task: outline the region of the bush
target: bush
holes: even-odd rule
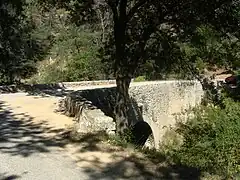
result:
[[[144,76],[139,76],[135,78],[134,81],[135,82],[141,82],[146,81],[146,77]]]
[[[96,51],[90,49],[90,50],[78,54],[71,60],[67,62],[66,69],[67,75],[67,81],[73,81],[92,80],[96,80],[103,79],[103,67],[100,60],[96,56]]]
[[[240,103],[232,100],[233,99],[226,98],[224,102],[226,106],[224,110],[218,107],[210,106],[202,106],[195,108],[193,112],[193,116],[189,116],[186,122],[178,122],[176,131],[183,137],[183,143],[180,149],[175,151],[174,156],[176,160],[180,163],[191,167],[195,167],[207,172],[221,175],[232,176],[232,175],[240,172],[240,107]]]
[[[42,83],[46,83],[48,84],[55,83],[64,82],[66,78],[66,72],[65,72],[58,67],[55,67],[54,65],[50,65],[46,67],[44,76],[43,76],[41,80],[42,80]]]
[[[80,52],[75,54],[65,62],[61,59],[60,60],[56,60],[52,63],[50,64],[45,61],[46,64],[40,64],[39,69],[39,74],[37,74],[30,79],[30,82],[43,83],[69,82],[78,81],[97,80],[104,79],[106,78],[104,72],[103,68],[104,68],[100,61],[101,60],[96,57],[96,51],[93,50],[89,48],[89,49]]]

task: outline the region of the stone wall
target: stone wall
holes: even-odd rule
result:
[[[0,85],[0,93],[7,93],[26,92],[35,92],[40,91],[44,92],[62,90],[70,90],[83,89],[87,89],[91,87],[94,88],[96,88],[96,86],[108,86],[112,87],[116,85],[116,81],[114,80],[99,80],[95,81],[89,81],[69,82],[64,82],[49,84],[22,84],[24,83],[9,85]]]
[[[114,80],[100,80],[96,81],[88,81],[72,82],[66,82],[58,83],[62,86],[66,88],[73,88],[83,86],[89,86],[104,85],[112,85],[113,83],[113,85],[117,82]]]
[[[155,146],[157,149],[164,134],[169,126],[173,126],[176,122],[174,114],[180,112],[190,106],[194,106],[200,102],[203,94],[202,88],[200,83],[196,81],[156,81],[152,82],[132,83],[129,91],[132,98],[133,102],[130,106],[131,114],[131,124],[134,125],[137,121],[142,120],[146,121],[151,126],[153,133]],[[92,116],[88,118],[91,119],[91,123],[87,121],[86,114],[94,114],[97,109],[103,111],[102,117],[106,115],[112,117],[113,117],[113,108],[115,103],[116,95],[115,87],[108,88],[100,88],[76,91],[68,95],[63,102],[65,109],[65,114],[75,117],[77,123],[76,123],[80,131],[86,131],[96,130],[96,126],[93,123],[99,124],[99,119],[105,119],[103,118],[96,118],[93,120]],[[108,121],[112,129],[112,124],[108,118],[106,122]],[[101,131],[109,128],[106,126],[102,126],[106,129],[100,129]],[[94,127],[95,129],[90,129]]]
[[[185,109],[191,106],[195,106],[196,104],[200,103],[203,93],[202,87],[200,83],[196,81],[157,81],[150,83],[137,85],[133,85],[130,89],[130,94],[136,101],[138,105],[142,106],[142,116],[144,121],[148,122],[152,129],[155,143],[155,146],[157,149],[162,138],[169,126],[174,126],[176,119],[175,114],[180,112]]]

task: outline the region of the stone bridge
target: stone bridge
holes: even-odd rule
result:
[[[147,122],[150,126],[153,132],[154,142],[155,148],[158,148],[160,142],[167,129],[171,126],[174,126],[176,122],[176,113],[180,113],[183,110],[196,105],[200,103],[202,98],[203,92],[202,87],[200,83],[196,81],[159,81],[157,82],[152,82],[145,84],[133,86],[130,89],[130,94],[136,101],[142,110],[142,114],[143,120]]]
[[[176,122],[175,114],[191,106],[194,106],[200,102],[203,94],[202,85],[197,81],[153,81],[149,82],[131,83],[130,89],[129,91],[133,101],[133,103],[130,108],[132,117],[130,123],[133,125],[140,120],[147,122],[150,126],[152,130],[154,139],[154,144],[155,148],[158,148],[162,138],[169,126],[173,126]],[[67,88],[71,89],[75,89],[75,91],[69,94],[65,100],[64,105],[67,106],[67,115],[77,117],[77,125],[81,132],[85,128],[86,128],[95,126],[97,122],[90,118],[86,118],[86,116],[91,117],[95,116],[98,122],[101,115],[112,117],[113,107],[115,103],[115,85],[111,83],[110,84],[86,88],[84,89],[78,90],[76,83],[74,88],[69,84],[67,84]],[[108,127],[110,121],[103,121],[101,126]],[[104,114],[94,112],[93,109],[100,109]],[[94,108],[90,108],[89,104]]]

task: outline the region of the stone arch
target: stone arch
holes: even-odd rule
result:
[[[133,143],[138,146],[143,147],[150,136],[154,134],[153,133],[151,126],[145,121],[138,121],[133,127],[132,125],[131,131],[133,138]]]

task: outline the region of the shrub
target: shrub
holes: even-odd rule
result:
[[[178,122],[176,131],[183,137],[183,143],[180,149],[175,151],[174,155],[176,160],[180,163],[191,167],[195,167],[207,172],[211,173],[215,173],[221,175],[232,176],[232,175],[240,172],[240,107],[240,103],[236,102],[229,98],[224,99],[225,107],[224,109],[214,106],[202,106],[195,108],[193,112],[194,116],[189,116],[186,122]]]
[[[46,83],[48,84],[52,83],[56,83],[65,81],[66,77],[66,72],[65,72],[58,67],[57,67],[53,65],[50,65],[46,67],[44,76],[42,78],[42,83]]]
[[[73,81],[90,80],[94,80],[103,79],[103,67],[100,60],[96,57],[96,53],[94,50],[90,49],[89,50],[84,52],[84,51],[76,55],[73,59],[68,61],[66,65],[66,69],[68,81]]]
[[[139,76],[135,78],[134,81],[135,82],[141,82],[146,81],[146,77],[144,76]]]

